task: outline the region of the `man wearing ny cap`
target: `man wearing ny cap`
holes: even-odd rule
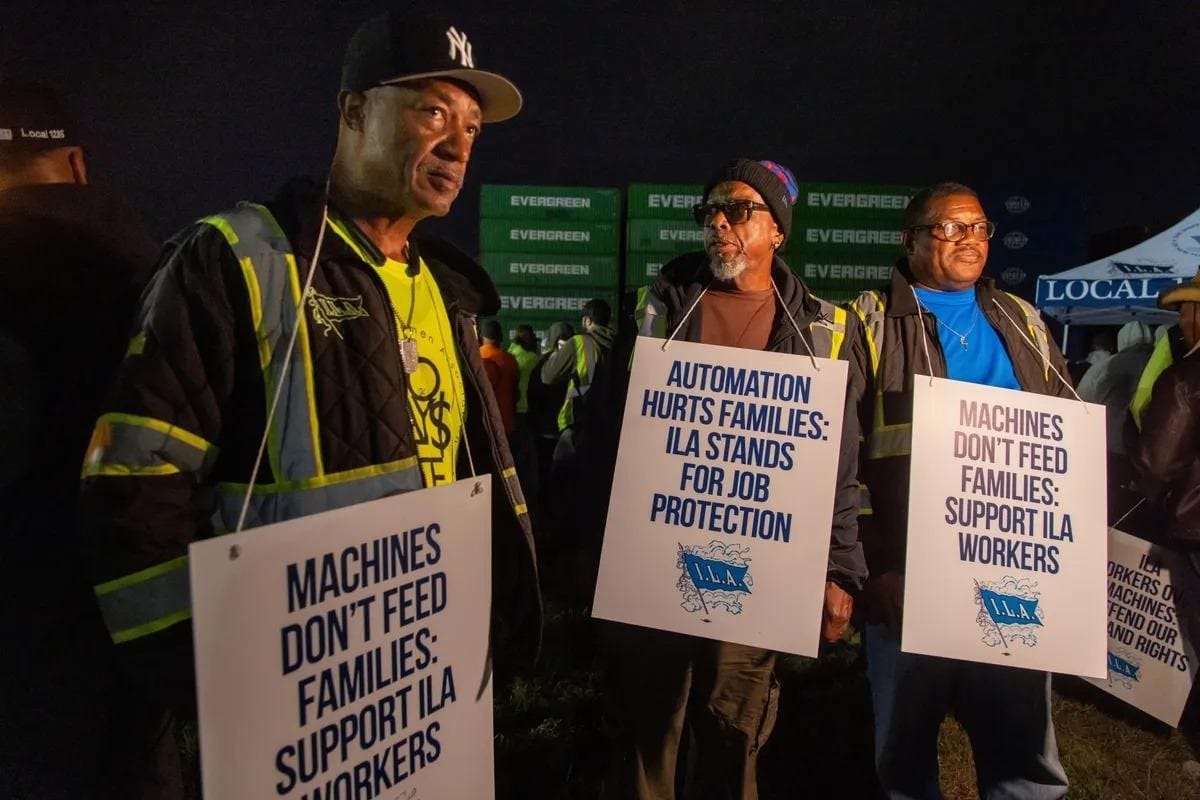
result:
[[[144,301],[137,327],[105,413],[97,422],[84,466],[84,501],[100,607],[124,660],[165,705],[188,711],[195,700],[185,550],[191,541],[487,473],[494,475],[493,594],[494,640],[499,654],[537,642],[540,620],[531,532],[497,406],[479,355],[473,319],[497,313],[500,299],[482,268],[447,242],[414,234],[417,222],[448,213],[463,184],[472,149],[484,124],[509,119],[521,109],[521,94],[506,78],[476,68],[488,53],[460,23],[391,13],[363,23],[348,44],[338,97],[338,139],[326,192],[315,181],[295,180],[265,204],[244,204],[196,223],[175,236]],[[268,426],[268,411],[278,385],[278,407]],[[252,476],[255,487],[247,510],[241,509]],[[294,346],[285,377],[284,363],[293,334]]]
[[[813,296],[777,253],[790,233],[797,186],[791,172],[775,162],[740,159],[724,166],[707,186],[704,202],[695,207],[696,222],[705,230],[705,252],[685,254],[664,266],[655,284],[640,293],[635,315],[642,335],[750,349],[847,360],[850,365],[833,515],[829,523],[830,543],[821,635],[829,642],[839,638],[848,624],[854,594],[867,574],[857,536],[859,489],[857,482],[858,424],[853,410],[863,382],[864,356],[853,315]],[[758,648],[611,622],[606,628],[613,685],[610,700],[617,723],[613,763],[604,792],[608,798],[675,798],[678,752],[686,721],[696,746],[685,797],[757,798],[757,755],[773,730],[779,686],[773,675],[776,653]],[[627,356],[617,356],[617,363],[628,363]]]
[[[81,554],[77,522],[79,465],[107,386],[123,355],[140,291],[160,250],[132,209],[112,191],[90,183],[81,130],[60,92],[38,82],[0,81],[0,279],[6,298],[0,318],[0,508],[5,513],[0,556],[0,640],[7,644],[0,665],[0,796],[49,798],[154,797],[137,787],[139,765],[151,764],[156,742],[168,746],[161,754],[170,759],[175,744],[154,739],[157,717],[124,695],[115,667],[112,646],[99,615]]]

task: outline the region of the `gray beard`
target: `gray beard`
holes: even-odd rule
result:
[[[709,267],[715,279],[726,282],[731,281],[745,271],[748,266],[748,261],[744,252],[738,252],[731,258],[726,260],[717,255],[711,256]]]

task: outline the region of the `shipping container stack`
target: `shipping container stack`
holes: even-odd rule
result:
[[[794,212],[792,237],[785,249],[784,259],[817,295],[831,302],[841,304],[854,299],[863,289],[885,287],[892,266],[903,254],[900,242],[900,230],[905,207],[918,190],[909,186],[873,184],[826,183],[801,183]]]
[[[498,319],[510,339],[519,323],[531,324],[541,340],[552,322],[565,321],[578,331],[583,304],[595,297],[604,298],[616,309],[619,275],[621,202],[618,188],[495,185],[482,186],[481,203],[480,247],[482,263],[497,286],[502,303]]]
[[[698,184],[662,184],[636,183],[629,186],[627,194],[628,219],[626,225],[626,246],[624,280],[627,293],[654,282],[661,267],[679,254],[703,250],[703,229],[696,224],[692,214],[692,207],[702,201],[703,186]]]

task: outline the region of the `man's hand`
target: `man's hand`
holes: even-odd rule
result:
[[[853,597],[834,582],[828,580],[826,584],[822,617],[822,637],[828,642],[834,642],[841,638],[847,628],[853,608]]]

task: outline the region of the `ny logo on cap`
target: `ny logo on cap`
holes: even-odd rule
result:
[[[459,61],[463,67],[474,68],[472,51],[472,47],[467,38],[466,34],[458,32],[455,27],[451,26],[446,32],[447,37],[450,45],[449,56],[452,59],[456,58],[456,52]]]

